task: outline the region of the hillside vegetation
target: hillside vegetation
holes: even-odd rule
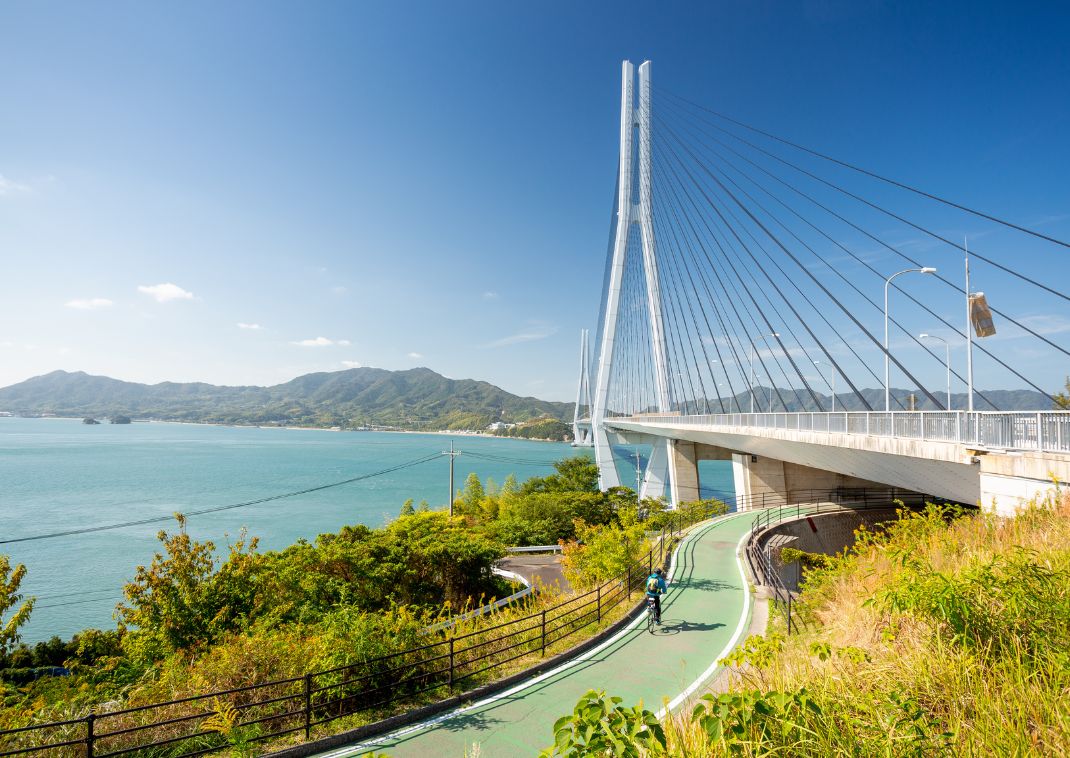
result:
[[[735,667],[730,692],[706,696],[692,712],[658,723],[651,712],[614,702],[601,692],[589,692],[573,714],[555,724],[553,755],[581,755],[576,747],[590,734],[606,734],[600,755],[744,756],[1064,756],[1070,752],[1070,507],[1070,496],[1054,496],[1007,520],[984,514],[968,516],[934,507],[921,514],[905,512],[885,533],[862,532],[852,551],[808,572],[798,610],[804,631],[788,637],[776,618],[767,636],[750,638],[727,660]],[[619,749],[611,737],[631,733],[631,752]]]
[[[245,386],[230,387],[198,383],[163,383],[148,385],[74,372],[57,371],[0,389],[0,410],[30,414],[48,413],[77,417],[111,417],[119,415],[166,420],[245,424],[281,424],[352,428],[375,425],[412,429],[481,429],[496,421],[515,423],[545,417],[560,419],[571,413],[571,405],[513,395],[485,381],[449,379],[423,367],[399,372],[367,367],[303,375],[283,384],[267,387]]]

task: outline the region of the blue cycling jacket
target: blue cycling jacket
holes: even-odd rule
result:
[[[648,589],[646,592],[646,596],[656,597],[667,592],[667,585],[663,576],[660,576],[656,574],[651,574],[647,579],[644,586],[648,587],[652,579],[657,580],[658,592],[652,592]]]

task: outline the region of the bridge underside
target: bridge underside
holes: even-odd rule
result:
[[[773,504],[794,497],[793,492],[811,489],[875,486],[896,487],[1008,513],[1030,497],[1051,487],[1053,476],[1063,480],[1070,472],[1068,456],[1033,455],[976,450],[960,443],[853,435],[834,435],[801,431],[719,427],[715,428],[630,419],[607,419],[605,423],[625,441],[673,440],[668,477],[673,481],[673,501],[689,500],[698,493],[697,462],[701,460],[733,460],[737,498],[768,492]]]

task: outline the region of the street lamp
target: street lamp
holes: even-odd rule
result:
[[[922,267],[903,270],[891,275],[885,280],[884,293],[884,355],[885,377],[885,411],[890,412],[890,365],[889,342],[889,287],[893,279],[903,274],[915,272],[925,274],[935,274],[938,270],[933,267]]]
[[[831,372],[830,370],[831,379],[830,386],[832,395],[831,398],[831,412],[835,412],[836,406],[836,393],[835,388],[836,370],[835,366],[830,366]],[[820,366],[819,368],[820,361],[816,360],[812,360],[812,362],[818,369],[820,374]]]
[[[950,359],[950,347],[947,340],[938,336],[923,333],[919,335],[919,339],[934,339],[943,342],[945,345],[946,360],[945,361],[947,376],[946,380],[947,384],[947,410],[951,411],[951,382]]]

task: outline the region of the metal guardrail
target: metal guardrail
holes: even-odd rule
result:
[[[689,527],[721,511],[719,506],[688,514],[671,516],[655,545],[619,577],[605,582],[592,590],[534,614],[458,635],[451,629],[440,630],[443,639],[392,654],[300,676],[172,700],[113,710],[94,708],[83,717],[0,731],[0,756],[31,755],[97,758],[144,755],[178,758],[232,750],[219,734],[203,729],[204,720],[214,715],[215,698],[228,703],[240,714],[235,729],[254,727],[258,730],[249,742],[263,742],[295,733],[309,740],[314,728],[351,715],[439,693],[444,697],[454,693],[459,685],[477,683],[482,675],[530,655],[546,656],[547,648],[603,620],[604,615],[640,591],[653,566],[663,564],[674,541]]]
[[[511,554],[530,553],[549,552],[553,553],[558,552],[562,552],[563,548],[559,543],[554,545],[530,546],[512,547],[506,548],[506,552]]]
[[[1070,411],[1008,412],[928,411],[911,412],[848,412],[746,413],[693,415],[647,414],[606,418],[606,424],[617,422],[642,423],[666,423],[679,425],[769,429],[837,434],[850,434],[960,443],[985,448],[1047,452],[1070,453]]]
[[[792,633],[794,625],[793,618],[794,594],[786,586],[780,573],[773,565],[768,554],[760,546],[761,537],[773,526],[807,516],[863,510],[886,509],[899,502],[907,506],[922,506],[934,498],[917,493],[905,493],[895,490],[880,490],[865,489],[847,493],[840,491],[830,492],[831,497],[824,501],[811,500],[782,505],[757,511],[751,525],[751,535],[746,548],[746,554],[753,577],[772,592],[774,602],[779,603],[785,607],[788,635]]]

